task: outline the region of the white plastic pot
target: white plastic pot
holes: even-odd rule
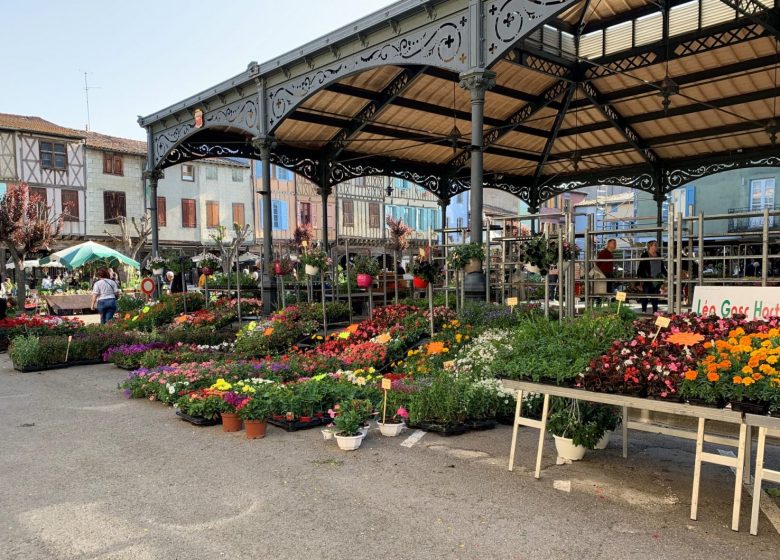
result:
[[[600,450],[606,449],[610,440],[612,432],[607,430],[593,449]]]
[[[362,433],[356,436],[344,436],[336,434],[335,438],[340,449],[347,451],[356,450],[359,448],[362,443],[364,437]]]
[[[315,276],[319,274],[319,269],[318,267],[306,264],[305,267],[305,273],[310,276]]]
[[[332,428],[323,428],[321,431],[322,434],[325,441],[326,440],[327,441],[333,439],[334,435]]]
[[[561,436],[554,436],[556,448],[558,456],[564,459],[572,461],[580,461],[584,456],[587,449],[583,446],[574,445],[572,439],[560,437]]]
[[[152,271],[154,275],[158,276],[163,274],[164,270],[163,268],[154,268]]]
[[[398,423],[385,423],[377,422],[380,429],[381,435],[388,437],[393,437],[397,436],[401,433],[405,426],[404,422]]]

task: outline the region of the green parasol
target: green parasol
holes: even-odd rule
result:
[[[41,267],[50,262],[59,262],[67,268],[72,269],[77,268],[96,261],[106,261],[112,264],[123,264],[131,266],[136,269],[140,269],[140,264],[136,261],[122,254],[115,250],[95,242],[90,241],[59,251],[39,260]]]

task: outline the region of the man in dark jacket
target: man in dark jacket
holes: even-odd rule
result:
[[[667,272],[664,261],[658,253],[658,246],[656,241],[649,241],[646,249],[640,256],[641,259],[646,259],[640,262],[637,272],[637,277],[644,280],[642,284],[643,293],[647,295],[658,295],[663,282],[655,280],[665,277]],[[644,298],[640,299],[643,314],[647,312],[648,303],[652,301],[652,307],[655,314],[658,310],[658,304],[659,298]]]

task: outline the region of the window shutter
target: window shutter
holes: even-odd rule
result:
[[[683,214],[687,217],[689,216],[689,208],[693,212],[695,212],[695,186],[691,185],[691,186],[686,187],[686,207]]]
[[[80,214],[78,195],[78,191],[68,190],[62,190],[62,211],[64,216],[64,220],[70,222],[78,222]]]
[[[112,161],[112,157],[110,153],[104,151],[103,155],[104,159],[104,163],[103,174],[110,174],[113,172]]]
[[[113,159],[113,171],[115,175],[123,175],[123,159],[121,155],[115,155]]]
[[[109,223],[112,216],[112,200],[111,193],[107,192],[103,192],[104,206],[104,222]]]
[[[157,215],[158,227],[163,227],[167,226],[167,218],[166,197],[157,197]]]
[[[280,207],[280,229],[286,230],[289,228],[288,221],[288,206],[287,202],[283,201],[279,201]]]

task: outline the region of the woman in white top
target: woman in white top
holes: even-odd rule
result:
[[[95,283],[93,287],[92,303],[91,308],[96,309],[100,315],[101,324],[106,324],[113,318],[117,308],[117,298],[119,294],[119,289],[115,281],[109,279],[109,272],[105,269],[100,269],[97,274],[99,278]]]

